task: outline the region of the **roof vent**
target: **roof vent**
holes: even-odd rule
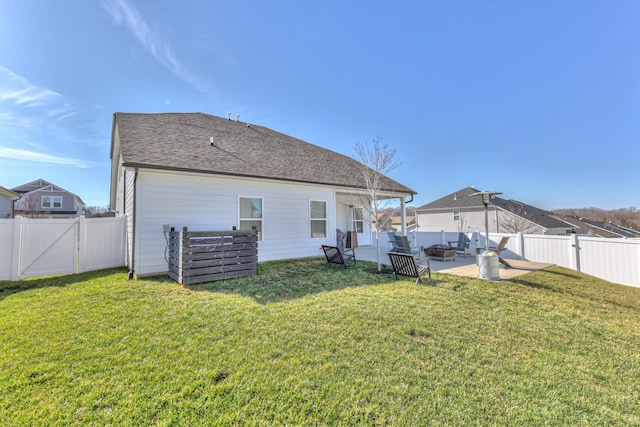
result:
[[[215,147],[214,141],[214,137],[212,136],[211,135],[209,144],[211,147]]]
[[[240,122],[239,121],[240,114],[236,114],[236,122]]]
[[[231,112],[228,112],[228,116],[227,119],[230,120],[231,114]]]

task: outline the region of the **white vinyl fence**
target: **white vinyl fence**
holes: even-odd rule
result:
[[[569,236],[491,233],[489,237],[491,246],[496,246],[502,237],[510,237],[505,251],[500,255],[504,258],[519,259],[535,262],[550,263],[586,273],[611,282],[640,288],[640,239],[609,238],[589,237],[573,235]],[[408,232],[408,236],[414,245],[427,247],[436,244],[446,244],[450,241],[457,241],[459,232]],[[475,255],[475,246],[485,247],[484,233],[473,232],[468,234],[472,241],[471,246],[471,252]],[[381,233],[381,244],[387,240],[385,234]],[[375,242],[375,235],[371,240]]]
[[[125,217],[105,218],[47,219],[17,217],[13,219],[0,219],[0,280],[18,280],[28,277],[49,275],[78,273],[125,265],[125,232],[126,222]]]

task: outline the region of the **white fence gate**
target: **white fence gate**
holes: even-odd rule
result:
[[[125,217],[105,218],[47,219],[15,217],[17,218],[0,220],[0,274],[0,280],[19,280],[27,277],[63,274],[78,273],[125,265]]]

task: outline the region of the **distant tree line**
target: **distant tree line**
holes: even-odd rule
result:
[[[85,217],[89,218],[104,217],[110,217],[115,215],[111,212],[107,206],[84,206],[84,212]]]

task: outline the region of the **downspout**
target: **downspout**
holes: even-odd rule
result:
[[[131,260],[130,270],[128,274],[128,279],[130,280],[134,278],[135,270],[135,251],[136,233],[135,235],[136,227],[136,211],[137,191],[137,187],[138,167],[136,167],[134,171],[133,187],[132,208],[132,227]]]

